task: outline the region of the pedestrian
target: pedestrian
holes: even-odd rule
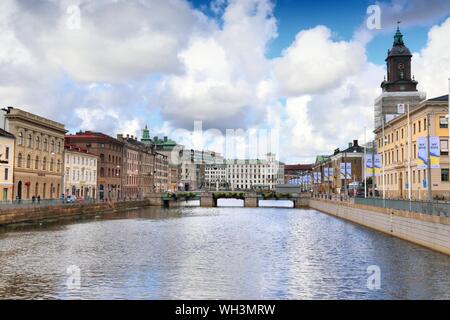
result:
[[[41,199],[40,195],[38,195],[37,200],[38,204],[40,204]]]
[[[32,202],[34,205],[36,198],[33,194],[32,198]]]

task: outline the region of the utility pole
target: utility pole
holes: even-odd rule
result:
[[[385,161],[386,163],[385,154],[385,143],[386,145],[385,136],[385,127],[384,129],[385,123],[385,119],[383,116],[382,123],[382,138],[383,144],[382,142],[383,147],[382,162],[382,185],[383,201],[386,197],[385,190]]]
[[[412,197],[412,182],[411,171],[412,145],[411,129],[410,120],[410,105],[408,102],[407,107],[407,111],[408,131],[408,198],[411,203]],[[429,123],[427,123],[427,126],[429,126]]]
[[[427,113],[427,160],[427,170],[428,190],[428,199],[431,204],[432,199],[432,195],[431,176],[431,166],[430,147],[430,129],[429,131],[430,125],[430,113]]]
[[[367,198],[367,184],[366,165],[366,158],[367,154],[366,151],[367,147],[366,132],[366,127],[364,127],[364,155],[362,163],[362,168],[363,172],[362,172],[364,179],[364,197]]]

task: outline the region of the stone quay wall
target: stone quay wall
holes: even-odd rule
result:
[[[151,205],[149,200],[142,200],[138,201],[112,202],[102,202],[91,204],[65,204],[48,206],[42,205],[38,205],[30,207],[20,207],[0,208],[0,226],[15,224],[41,222],[45,221],[60,220],[74,218],[88,217],[111,212],[115,212],[142,208]]]
[[[309,207],[316,210],[368,227],[382,232],[440,252],[450,255],[450,218],[442,216],[434,216],[412,212],[392,209],[338,202],[322,199],[318,200],[314,199],[309,199]]]

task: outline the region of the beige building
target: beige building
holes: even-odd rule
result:
[[[72,145],[65,145],[64,160],[64,179],[63,181],[65,197],[72,195],[84,199],[96,199],[97,195],[97,173],[98,157],[95,155],[90,153],[85,149]]]
[[[0,201],[9,201],[13,200],[13,180],[14,158],[14,153],[15,137],[7,131],[0,129],[0,184],[1,190]]]
[[[411,193],[413,199],[427,199],[427,189],[428,185],[427,176],[427,169],[417,168],[418,158],[417,141],[419,137],[435,136],[439,137],[441,154],[440,159],[440,168],[431,169],[431,184],[433,197],[450,199],[449,160],[448,139],[449,135],[448,122],[448,95],[424,101],[410,112],[411,148]],[[381,197],[384,189],[386,198],[408,198],[408,188],[409,184],[408,173],[408,118],[406,113],[386,123],[384,127],[384,142],[383,138],[383,127],[375,130],[378,153],[380,154],[381,162],[384,168],[380,176],[375,179]],[[424,179],[427,186],[424,189]]]
[[[14,153],[15,168],[14,169],[14,197],[17,199],[30,199],[34,196],[40,196],[41,199],[56,199],[60,197],[62,192],[62,167],[64,143],[64,135],[66,131],[64,125],[59,123],[13,107],[8,107],[5,111],[4,118],[5,130],[13,134],[16,138],[16,143]]]

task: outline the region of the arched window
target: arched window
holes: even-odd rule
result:
[[[40,149],[40,137],[38,136],[36,136],[36,143],[35,147],[36,149]]]
[[[36,170],[39,169],[39,156],[36,156],[35,161],[35,168]]]
[[[18,167],[22,167],[22,155],[20,152],[18,155],[18,161],[17,165]]]
[[[23,133],[21,132],[19,132],[18,137],[18,145],[23,145]]]
[[[104,162],[104,154],[100,154],[100,158],[101,162]]]
[[[58,141],[57,148],[57,152],[58,154],[61,153],[61,143],[62,142]]]
[[[53,140],[51,140],[51,152],[54,153],[55,151],[55,141]]]
[[[56,171],[59,173],[60,171],[60,160],[58,160],[57,163]]]
[[[32,145],[32,134],[28,134],[27,143],[27,147],[30,147],[31,149]]]
[[[48,142],[47,138],[44,138],[43,141],[44,147],[44,151],[48,151]]]
[[[31,155],[27,155],[26,167],[29,168],[31,168]]]
[[[42,166],[42,170],[45,171],[47,170],[47,160],[45,156],[43,159]]]
[[[54,167],[54,161],[52,158],[50,161],[50,171],[53,171]]]
[[[102,166],[100,169],[100,176],[103,177],[104,177],[104,169]]]

